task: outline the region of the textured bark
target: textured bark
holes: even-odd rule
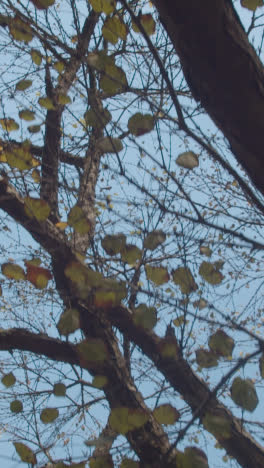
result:
[[[193,0],[154,0],[162,22],[170,37],[181,62],[184,74],[195,99],[199,101],[228,140],[231,148],[236,158],[260,192],[264,195],[264,181],[262,173],[264,165],[263,154],[264,114],[264,70],[262,64],[250,43],[230,0],[219,0],[215,2],[208,0],[200,2]]]

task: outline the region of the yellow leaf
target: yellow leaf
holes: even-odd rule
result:
[[[41,421],[45,424],[48,424],[53,422],[59,416],[59,412],[57,408],[46,408],[42,410],[40,417]]]
[[[139,18],[140,22],[144,29],[146,33],[146,34],[151,35],[155,33],[156,27],[156,23],[151,14],[141,14]],[[132,23],[132,28],[136,33],[140,33],[141,32],[138,27],[135,23]]]
[[[64,105],[68,104],[72,102],[70,97],[65,94],[59,94],[58,97],[58,102],[60,105]]]
[[[115,10],[116,4],[116,0],[89,0],[94,10],[95,11],[99,13],[105,13],[106,15],[110,15]]]
[[[3,263],[1,267],[2,273],[8,278],[13,279],[17,281],[24,280],[26,279],[25,273],[23,269],[23,268],[18,265],[11,263]]]
[[[157,421],[161,424],[171,425],[175,423],[180,417],[180,413],[173,407],[169,404],[164,404],[154,409],[153,414],[153,415]]]
[[[31,121],[35,119],[35,114],[34,112],[27,109],[26,109],[19,111],[19,117],[24,120],[29,121]]]
[[[10,20],[8,25],[11,34],[15,40],[22,41],[26,43],[30,42],[33,38],[33,33],[31,28],[29,24],[20,19],[17,15],[11,20]]]
[[[37,50],[35,49],[31,49],[31,56],[32,60],[35,64],[39,66],[40,65],[42,61],[42,57],[41,53]]]
[[[65,65],[63,62],[59,61],[57,62],[55,62],[53,66],[53,67],[58,73],[62,73],[63,69],[64,71]]]
[[[56,227],[60,229],[61,230],[65,230],[68,225],[68,223],[66,222],[58,222],[57,224],[56,222]]]
[[[145,269],[146,275],[148,280],[151,280],[154,284],[159,285],[161,285],[168,282],[169,280],[169,275],[167,269],[164,267],[153,267],[149,265],[145,265]]]
[[[26,145],[23,147],[15,147],[11,150],[13,151],[8,151],[5,153],[7,161],[10,167],[16,168],[22,171],[23,170],[28,170],[32,168],[33,166],[33,158]]]
[[[109,423],[112,428],[119,433],[124,435],[128,432],[139,428],[143,426],[147,421],[149,417],[147,413],[140,409],[136,409],[125,407],[118,407],[112,409],[109,419]]]
[[[55,108],[53,101],[48,97],[41,97],[43,98],[39,98],[38,103],[39,101],[40,106],[47,109],[48,110],[54,110]]]
[[[189,294],[194,291],[197,290],[198,287],[194,280],[194,279],[188,267],[180,267],[175,270],[172,273],[173,280],[175,284],[179,285],[180,289],[183,294]]]
[[[116,44],[118,41],[118,39],[126,40],[127,34],[127,28],[123,21],[117,16],[112,16],[114,17],[108,17],[105,22],[102,29],[102,33],[104,38],[113,44]]]
[[[32,81],[30,80],[23,80],[19,81],[16,85],[16,90],[19,91],[23,91],[30,87],[32,85]]]
[[[89,222],[86,217],[84,212],[83,212],[82,208],[77,205],[75,205],[70,211],[68,217],[68,225],[74,228],[75,231],[81,234],[87,234],[90,230],[91,227]]]
[[[22,462],[26,463],[31,464],[31,466],[35,465],[37,461],[34,453],[29,447],[22,443],[16,442],[13,443],[17,453],[19,456]]]

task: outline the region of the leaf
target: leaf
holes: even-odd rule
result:
[[[62,73],[65,68],[65,66],[64,62],[60,61],[58,61],[54,63],[53,66],[53,67],[58,73]]]
[[[134,409],[126,407],[118,407],[112,409],[109,418],[109,423],[112,429],[123,435],[130,431],[137,429],[143,426],[147,421],[149,417],[147,413],[140,409]]]
[[[46,424],[52,423],[55,419],[56,420],[59,415],[59,412],[57,408],[46,408],[41,411],[40,418],[43,423]]]
[[[16,382],[16,379],[13,373],[11,372],[7,374],[6,374],[2,377],[1,381],[4,386],[8,388],[13,386]]]
[[[4,119],[0,119],[0,123],[3,129],[8,132],[15,131],[19,129],[19,125],[16,123],[14,119],[10,118],[2,118]]]
[[[125,235],[121,233],[122,234],[111,235],[107,235],[103,238],[101,242],[102,246],[108,255],[113,256],[119,253],[125,248],[126,242],[126,237]]]
[[[7,278],[17,280],[15,281],[25,280],[26,278],[25,272],[24,272],[23,268],[18,265],[11,263],[3,263],[1,267],[2,272]]]
[[[16,91],[23,91],[29,88],[32,84],[32,80],[22,80],[18,82],[17,81],[16,87]]]
[[[35,169],[34,169],[31,174],[31,176],[35,183],[39,183],[41,179],[40,173],[39,170]]]
[[[159,267],[153,267],[149,265],[145,265],[145,269],[146,275],[148,280],[150,280],[156,285],[161,285],[168,282],[170,277],[169,276],[169,272],[168,274],[167,268],[161,266]]]
[[[234,402],[243,409],[248,411],[253,412],[257,406],[259,402],[255,388],[253,382],[249,379],[244,379],[244,380],[237,376],[233,381],[231,388],[231,397]]]
[[[186,319],[185,315],[182,315],[177,318],[173,320],[173,325],[174,323],[175,327],[179,327],[185,323],[187,323],[190,321],[186,320]]]
[[[203,424],[206,430],[207,430],[214,435],[217,439],[221,441],[221,439],[227,439],[231,437],[232,431],[231,423],[228,419],[227,417],[222,414],[212,414],[208,412],[209,413],[206,413],[202,421]]]
[[[108,382],[108,378],[106,376],[102,375],[97,375],[93,378],[92,385],[95,387],[99,389],[101,389],[106,386]]]
[[[178,268],[172,272],[172,276],[174,283],[180,287],[182,294],[189,294],[197,290],[198,286],[195,282],[191,272],[190,272],[189,268],[185,267],[180,267]]]
[[[30,133],[34,134],[39,132],[41,130],[41,126],[39,125],[31,125],[27,127],[27,129]]]
[[[31,52],[30,52],[33,63],[34,63],[39,66],[40,65],[42,61],[42,57],[41,53],[37,50],[35,49],[31,49]]]
[[[67,308],[61,315],[59,321],[57,325],[57,328],[60,334],[64,336],[68,336],[69,334],[73,333],[78,329],[80,328],[80,319],[79,312],[77,309],[73,308]]]
[[[103,137],[98,140],[98,149],[103,153],[117,153],[123,150],[123,145],[122,141],[118,138],[107,137]]]
[[[26,109],[19,111],[19,117],[24,120],[29,121],[31,121],[35,119],[35,114],[34,112],[27,109]]]
[[[163,339],[159,346],[161,356],[165,358],[172,359],[177,359],[179,355],[179,351],[177,346],[176,343],[167,338]]]
[[[135,264],[136,262],[142,258],[142,251],[137,246],[130,244],[126,244],[126,245],[122,251],[121,253],[121,257],[122,261],[127,263],[131,265]]]
[[[65,397],[66,393],[66,386],[62,383],[55,383],[53,387],[53,394],[57,397]]]
[[[13,168],[16,168],[22,171],[31,169],[33,166],[33,160],[32,155],[29,150],[27,145],[23,145],[19,148],[20,147],[13,147],[12,151],[7,151],[6,154],[5,152],[8,165]]]
[[[64,94],[58,94],[58,102],[60,105],[64,105],[68,104],[72,102],[71,98],[68,95]]]
[[[109,278],[105,278],[101,286],[97,287],[94,293],[94,305],[100,308],[107,309],[116,306],[120,305],[122,299],[125,299],[127,294],[126,285],[123,281],[119,282],[114,279]]]
[[[198,349],[197,351],[196,349],[196,360],[198,365],[202,368],[209,368],[218,366],[218,357],[214,352],[202,349]]]
[[[232,354],[234,346],[234,340],[229,336],[222,330],[218,328],[217,332],[212,335],[209,339],[208,343],[209,347],[213,352],[219,356],[228,357],[232,356]]]
[[[198,157],[194,152],[190,151],[182,153],[178,156],[178,157],[176,161],[177,165],[187,169],[194,169],[194,168],[199,166],[199,162]]]
[[[89,0],[90,3],[95,12],[101,13],[105,13],[107,15],[111,15],[109,14],[113,13],[116,7],[116,0]]]
[[[241,0],[241,6],[248,9],[252,11],[254,11],[259,7],[263,6],[263,0]]]
[[[101,129],[105,127],[111,120],[112,118],[111,113],[107,110],[109,109],[104,109],[99,112],[99,110],[93,109],[89,109],[89,110],[85,112],[84,116],[85,122],[86,125],[97,129]]]
[[[115,67],[115,59],[113,55],[107,55],[105,51],[100,51],[96,53],[92,52],[88,53],[87,60],[88,65],[95,68],[97,70],[102,72],[105,71],[107,65],[113,67]]]
[[[38,102],[40,106],[48,110],[55,110],[55,106],[52,100],[48,97],[42,97],[38,99]]]
[[[69,212],[67,221],[69,226],[73,227],[75,231],[81,234],[86,234],[90,231],[91,227],[91,226],[85,214],[82,209],[82,208],[77,205],[75,205]]]
[[[111,96],[113,96],[124,90],[127,86],[127,80],[126,75],[122,68],[119,67],[114,64],[107,64],[105,67],[104,72],[101,78],[99,83],[100,87],[103,91]]]
[[[53,5],[54,5],[55,1],[56,0],[30,0],[34,5],[37,9],[43,10],[48,8]]]
[[[150,330],[154,328],[157,322],[157,310],[153,307],[149,307],[144,304],[140,304],[134,309],[133,314],[133,321],[135,325],[139,326],[148,330]]]
[[[47,202],[43,200],[37,198],[29,197],[25,197],[24,200],[25,212],[29,218],[35,218],[39,221],[45,221],[49,216],[51,209]]]
[[[111,455],[107,454],[109,455],[104,456],[98,455],[94,458],[90,458],[89,461],[89,467],[92,468],[114,468],[114,466]]]
[[[211,257],[212,253],[212,250],[208,247],[210,246],[201,246],[200,249],[200,254],[204,255],[208,257]]]
[[[205,281],[212,285],[216,285],[221,283],[224,278],[222,274],[219,270],[219,266],[216,262],[212,263],[208,262],[202,262],[199,269],[199,273]]]
[[[16,40],[27,43],[31,41],[33,38],[33,33],[31,28],[30,25],[22,20],[16,15],[13,19],[9,21],[9,25],[8,23],[10,33],[13,37]]]
[[[121,463],[120,468],[140,468],[139,462],[137,462],[131,459],[125,458],[124,458]]]
[[[16,450],[16,451],[20,458],[22,462],[34,465],[37,463],[36,457],[34,453],[29,447],[22,443],[16,442],[13,443],[13,444]]]
[[[27,272],[26,279],[32,283],[35,287],[39,289],[43,289],[47,287],[48,281],[52,279],[52,276],[49,270],[42,267],[35,266],[27,263]]]
[[[19,400],[15,400],[10,403],[10,408],[11,412],[15,413],[16,414],[21,413],[23,409],[23,405],[21,401]]]
[[[206,300],[202,298],[201,298],[198,300],[193,302],[193,306],[196,307],[200,310],[204,309],[208,304]]]
[[[151,250],[155,250],[158,246],[165,242],[166,238],[166,234],[161,230],[155,230],[149,233],[148,233],[144,240],[143,244],[144,248]]]
[[[147,13],[149,14],[141,14],[138,18],[145,31],[147,35],[151,35],[155,33],[156,29],[156,23],[151,14]],[[132,25],[132,29],[137,33],[141,33],[141,32],[137,25],[133,22]]]
[[[155,121],[152,115],[148,114],[136,113],[129,119],[128,124],[128,128],[131,133],[135,136],[141,136],[152,131],[154,127],[155,123]]]
[[[108,17],[105,22],[102,29],[102,34],[104,38],[105,39],[113,44],[117,43],[119,39],[126,40],[127,34],[128,33],[127,28],[123,21],[117,16],[111,16],[113,17]]]
[[[170,425],[174,424],[180,417],[180,413],[173,407],[169,404],[164,404],[154,409],[153,414],[153,415],[157,421],[161,424]]]
[[[186,447],[184,451],[184,453],[180,452],[178,452],[176,456],[177,464],[177,468],[209,468],[207,458],[204,452],[196,447]]]
[[[108,357],[108,351],[106,345],[103,340],[99,339],[88,339],[83,341],[77,345],[77,351],[81,358],[82,362],[91,363],[101,363],[105,361]]]

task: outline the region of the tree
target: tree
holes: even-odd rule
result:
[[[147,467],[209,467],[211,446],[216,442],[225,452],[223,459],[229,466],[264,467],[264,451],[260,444],[263,424],[258,413],[260,390],[264,375],[262,303],[262,219],[264,210],[260,172],[261,109],[252,76],[261,77],[262,67],[230,1],[221,0],[217,7],[205,1],[197,12],[196,2],[154,1],[161,18],[148,2],[101,0],[79,1],[29,0],[3,1],[0,10],[1,51],[4,67],[1,79],[1,166],[0,197],[3,262],[1,307],[3,326],[0,332],[1,366],[3,390],[2,419],[14,443],[18,459],[34,466]],[[253,14],[248,34],[260,27],[262,15]],[[214,57],[217,45],[217,59],[209,71],[207,57]],[[258,123],[245,122],[241,108]],[[236,164],[226,140],[247,175]],[[224,70],[225,60],[235,68]],[[206,111],[221,131],[209,120]]]

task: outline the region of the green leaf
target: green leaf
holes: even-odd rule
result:
[[[107,15],[111,15],[109,14],[113,13],[116,7],[116,0],[89,0],[90,3],[95,12],[101,13],[105,13]]]
[[[46,424],[52,423],[55,419],[56,420],[59,415],[59,412],[57,408],[46,408],[41,411],[40,418],[43,423]]]
[[[55,383],[53,387],[53,392],[56,397],[65,397],[66,393],[66,386],[62,383]]]
[[[104,69],[104,73],[100,79],[100,87],[107,95],[113,96],[123,91],[127,86],[127,80],[126,75],[122,68],[119,67],[114,64],[107,64]]]
[[[107,309],[116,306],[120,305],[121,301],[126,298],[127,293],[126,286],[125,282],[121,281],[119,282],[114,279],[109,278],[105,278],[101,286],[97,287],[94,293],[94,305],[100,308]]]
[[[212,285],[216,285],[221,283],[223,281],[224,277],[220,271],[219,270],[222,266],[222,262],[220,266],[217,262],[212,263],[208,262],[202,262],[199,269],[199,273],[205,281]]]
[[[13,386],[16,382],[16,379],[13,373],[11,372],[7,374],[6,374],[2,377],[1,381],[4,386],[8,388]]]
[[[25,272],[24,272],[23,268],[18,265],[11,263],[3,263],[1,267],[2,272],[7,278],[17,280],[15,281],[25,280],[26,278]]]
[[[202,368],[209,368],[218,366],[218,357],[214,352],[202,349],[198,349],[196,352],[196,360],[198,365]]]
[[[19,413],[22,412],[23,408],[23,405],[21,401],[19,400],[15,400],[10,403],[10,408],[11,412],[15,413]]]
[[[55,110],[55,106],[52,100],[48,97],[40,97],[38,101],[40,106],[48,110]]]
[[[241,6],[248,9],[252,11],[254,11],[259,7],[263,6],[263,0],[241,0]]]
[[[42,61],[42,57],[41,53],[37,50],[35,49],[31,49],[31,56],[33,63],[34,63],[39,66],[40,65]]]
[[[159,285],[161,285],[168,282],[170,277],[169,276],[169,272],[168,274],[167,268],[161,266],[159,267],[153,267],[149,265],[145,265],[145,269],[146,275],[148,280],[151,280],[154,284]]]
[[[99,339],[87,339],[78,344],[77,347],[78,354],[80,355],[81,361],[89,363],[101,363],[105,361],[108,357],[108,353],[106,345],[103,340]]]
[[[98,110],[94,109],[90,109],[85,112],[84,117],[86,125],[97,129],[101,129],[103,128],[111,121],[112,117],[110,112],[106,109],[104,109],[99,112]]]
[[[149,233],[148,233],[144,240],[143,247],[150,250],[155,250],[158,246],[165,242],[166,238],[166,234],[161,230],[155,230]]]
[[[106,376],[102,375],[97,375],[93,378],[92,385],[95,387],[99,389],[101,389],[106,386],[108,382],[108,378]]]
[[[27,43],[31,41],[33,38],[33,33],[31,28],[29,24],[25,22],[16,15],[13,19],[10,20],[8,25],[9,27],[10,34],[12,35],[14,39],[18,41]]]
[[[212,414],[208,412],[203,419],[202,422],[206,430],[213,434],[218,440],[225,439],[227,439],[231,437],[232,431],[231,423],[228,419],[227,417],[220,413],[221,414]]]
[[[184,453],[180,452],[178,452],[176,456],[177,464],[177,468],[209,468],[207,458],[204,452],[196,447],[186,447],[184,451]]]
[[[27,127],[27,129],[30,133],[34,134],[39,132],[41,130],[41,126],[39,125],[31,125]]]
[[[23,145],[19,148],[20,147],[14,147],[13,146],[12,151],[7,151],[6,154],[5,152],[8,165],[13,168],[16,168],[22,171],[31,169],[34,165],[34,162],[31,154],[27,145]]]
[[[140,467],[139,462],[137,462],[131,459],[125,458],[124,458],[121,463],[120,468],[138,468]]]
[[[19,111],[19,117],[24,120],[29,121],[31,121],[35,119],[35,114],[34,112],[27,109],[26,109]]]
[[[25,197],[24,201],[25,207],[25,212],[29,218],[34,218],[41,222],[42,221],[44,221],[49,217],[51,209],[47,202],[43,200],[37,198],[29,197]]]
[[[209,347],[213,352],[219,356],[227,357],[231,357],[232,355],[233,350],[234,346],[234,340],[223,331],[223,330],[220,329],[210,337],[208,343]]]
[[[113,44],[117,43],[119,39],[126,40],[127,34],[128,33],[127,28],[123,21],[117,16],[112,16],[114,17],[108,17],[105,22],[102,29],[102,33],[104,38],[105,39]]]
[[[154,127],[155,123],[154,117],[152,115],[148,114],[136,113],[129,119],[128,124],[128,128],[131,133],[135,136],[141,136],[152,131]]]
[[[143,426],[147,421],[149,417],[147,413],[140,409],[134,409],[126,407],[119,407],[112,409],[109,419],[109,423],[112,428],[120,434],[124,435],[128,432],[139,428]]]
[[[61,315],[58,323],[57,326],[58,329],[60,334],[64,336],[68,336],[69,334],[73,333],[78,329],[80,328],[80,323],[79,312],[77,309],[71,308],[67,308]]]
[[[58,61],[54,63],[53,66],[53,67],[58,73],[62,73],[65,68],[65,66],[64,62],[60,61]]]
[[[194,152],[190,151],[182,153],[178,156],[178,157],[176,161],[177,165],[187,169],[194,169],[194,168],[199,166],[199,162],[198,157]]]
[[[126,237],[125,235],[121,233],[122,234],[111,235],[107,235],[103,238],[101,242],[102,246],[108,255],[112,256],[116,255],[122,251],[125,247],[126,243]]]
[[[248,411],[253,412],[257,406],[259,402],[255,388],[253,382],[249,379],[242,379],[238,377],[233,380],[231,390],[231,397],[234,402],[243,409]]]
[[[170,425],[174,424],[180,417],[180,413],[172,406],[169,404],[164,404],[154,409],[153,414],[153,415],[157,421],[161,424]]]
[[[122,261],[127,263],[131,265],[135,264],[136,262],[142,258],[142,251],[136,246],[131,244],[127,244],[124,248],[121,253],[121,257]]]
[[[153,307],[149,307],[144,304],[140,304],[134,309],[133,314],[133,321],[136,325],[146,329],[150,330],[154,328],[157,322],[157,310]]]
[[[19,81],[16,85],[16,91],[23,91],[29,88],[32,84],[32,80],[23,80]]]
[[[197,290],[198,286],[195,282],[191,272],[190,272],[189,268],[185,267],[180,267],[178,268],[172,272],[172,276],[174,283],[180,287],[182,294],[189,294]]]
[[[100,456],[100,455],[94,458],[90,458],[89,461],[89,467],[92,468],[114,468],[114,466],[111,455],[104,456]]]
[[[22,462],[34,465],[37,463],[36,457],[34,453],[29,447],[22,443],[16,442],[13,443],[17,453],[19,456]]]
[[[82,209],[82,208],[77,205],[75,205],[70,211],[68,215],[68,219],[67,221],[69,226],[73,227],[75,231],[81,234],[86,234],[90,231],[91,227],[91,226],[85,214]]]
[[[98,144],[98,149],[103,153],[117,153],[123,150],[123,145],[122,141],[118,138],[107,137],[103,137],[98,141],[97,146]]]

